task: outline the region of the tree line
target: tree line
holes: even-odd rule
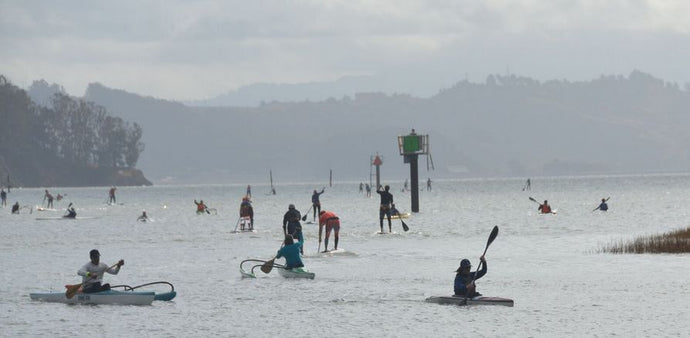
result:
[[[105,108],[94,103],[76,99],[62,93],[52,95],[50,107],[42,106],[33,102],[24,90],[13,85],[4,76],[0,75],[0,140],[0,161],[6,168],[21,172],[28,166],[38,166],[48,169],[57,162],[65,165],[92,168],[134,168],[145,145],[141,142],[142,128],[136,123],[129,123],[118,117],[110,116]]]

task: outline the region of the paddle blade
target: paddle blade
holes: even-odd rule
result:
[[[405,222],[401,219],[402,226],[404,231],[406,232],[410,229],[409,228]]]
[[[275,258],[272,259],[264,263],[261,267],[261,271],[265,273],[266,274],[270,273],[272,270]]]
[[[494,241],[498,234],[499,230],[498,226],[494,226],[494,227],[488,239],[487,243],[487,247]]]
[[[306,221],[307,217],[306,213],[302,218],[302,221]]]
[[[532,197],[529,197],[530,200],[534,202],[539,203],[539,202]]]
[[[72,285],[67,285],[65,286],[67,290],[66,289],[65,295],[67,299],[71,299],[78,291],[81,287],[83,283],[78,284]]]

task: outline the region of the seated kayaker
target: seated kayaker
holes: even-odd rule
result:
[[[471,272],[471,262],[467,259],[462,259],[459,267],[456,271],[456,275],[454,283],[454,294],[455,296],[471,298],[482,295],[476,291],[475,281],[485,275],[487,271],[487,263],[483,255],[479,258],[483,265],[481,270],[477,272]]]
[[[204,204],[203,200],[200,200],[198,203],[195,199],[194,202],[197,206],[197,210],[196,213],[198,214],[202,214],[203,212],[210,213],[208,210],[207,206]]]
[[[142,215],[140,215],[137,219],[138,221],[145,222],[149,219],[148,218],[147,214],[145,210],[143,210]]]
[[[390,209],[391,215],[391,216],[395,216],[398,215],[399,217],[400,213],[399,211],[395,206],[395,204],[392,204],[391,207],[391,211]]]
[[[285,234],[284,245],[277,253],[276,258],[280,258],[284,257],[286,261],[285,265],[287,269],[291,269],[300,267],[304,267],[300,257],[300,252],[303,243],[300,237],[297,243],[295,243],[293,238],[290,234],[286,235]]]
[[[70,203],[67,209],[67,213],[62,217],[67,218],[76,218],[77,214],[75,210],[72,206],[72,203]]]
[[[606,202],[608,200],[603,198],[602,198],[601,202],[597,209],[601,211],[606,211],[608,210],[608,206]]]
[[[551,207],[548,203],[548,201],[544,199],[544,203],[539,205],[538,210],[539,211],[544,214],[550,213],[552,212]]]
[[[118,274],[121,266],[125,264],[123,260],[118,261],[115,267],[111,267],[100,261],[100,254],[98,250],[94,249],[90,251],[90,262],[86,263],[78,272],[78,275],[83,277],[82,287],[84,293],[92,293],[110,290],[110,284],[102,284],[104,272],[107,272],[114,275]]]
[[[14,214],[19,214],[20,206],[18,202],[17,202],[12,206],[11,213]]]

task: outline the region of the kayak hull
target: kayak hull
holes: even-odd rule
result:
[[[311,272],[309,272],[300,268],[290,269],[279,268],[277,269],[280,275],[285,278],[297,278],[314,279],[315,275],[315,273]]]
[[[496,305],[512,307],[514,306],[514,301],[511,299],[499,297],[490,297],[480,296],[472,298],[465,299],[464,297],[450,296],[433,296],[428,298],[424,301],[431,303],[441,304],[464,305]]]
[[[77,293],[71,298],[67,298],[64,292],[36,293],[30,293],[30,299],[38,301],[71,304],[107,304],[130,305],[150,305],[156,298],[156,292],[126,292],[112,290],[94,293]],[[175,291],[160,295],[167,301],[175,297]]]

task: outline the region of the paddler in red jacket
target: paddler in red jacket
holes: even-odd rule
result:
[[[334,213],[330,211],[322,210],[319,214],[319,243],[321,243],[322,234],[322,230],[325,225],[326,231],[324,245],[325,250],[322,252],[328,252],[328,244],[330,233],[333,229],[334,233],[334,250],[338,249],[339,234],[340,224],[339,217]]]

